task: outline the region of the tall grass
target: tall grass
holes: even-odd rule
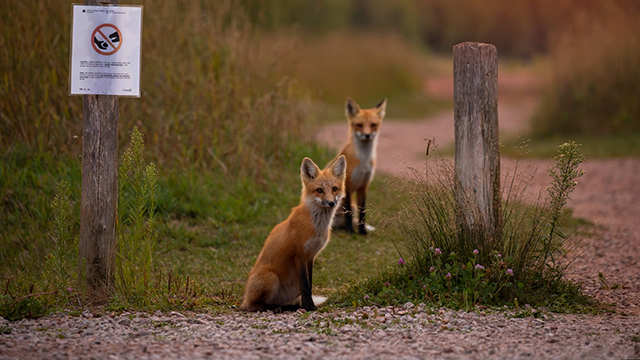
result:
[[[142,52],[142,98],[120,100],[120,143],[125,144],[126,131],[138,125],[149,140],[149,148],[161,166],[165,163],[196,164],[211,168],[223,168],[234,172],[249,173],[256,168],[250,164],[278,161],[286,151],[288,140],[302,136],[305,105],[290,96],[290,79],[276,73],[274,65],[280,56],[261,44],[261,38],[245,14],[245,10],[239,1],[226,0],[214,2],[199,1],[184,5],[169,1],[143,1],[145,12]],[[67,89],[69,33],[71,8],[59,4],[10,1],[3,8],[1,26],[0,67],[3,71],[0,87],[2,106],[0,113],[0,147],[4,150],[13,149],[19,142],[38,152],[73,153],[74,136],[81,136],[81,97],[69,97]]]
[[[636,1],[614,1],[595,6],[589,11],[585,10],[577,12],[568,25],[554,40],[551,52],[552,74],[544,95],[542,106],[534,121],[534,131],[540,135],[565,134],[585,134],[595,135],[640,132],[640,104],[637,100],[640,96],[640,8]]]
[[[423,92],[423,80],[430,71],[430,62],[425,53],[395,34],[370,34],[342,31],[318,36],[304,35],[304,41],[299,41],[288,58],[281,63],[300,84],[307,88],[315,98],[333,104],[338,104],[342,112],[342,105],[347,97],[351,97],[362,103],[376,103],[385,98],[389,98],[401,100],[403,96],[409,96]]]

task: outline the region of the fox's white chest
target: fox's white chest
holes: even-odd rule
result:
[[[312,255],[310,256],[315,257],[326,245],[328,241],[328,237],[316,236],[315,236],[307,240],[307,241],[304,246],[304,249],[306,253]]]
[[[375,146],[378,139],[374,139],[374,141],[362,144],[356,147],[356,155],[360,163],[353,170],[350,181],[350,187],[354,190],[362,188],[370,182],[374,175],[375,171],[373,164],[376,156],[375,151]]]

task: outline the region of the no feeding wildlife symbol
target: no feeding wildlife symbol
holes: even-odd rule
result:
[[[92,46],[96,52],[102,55],[111,55],[117,52],[120,48],[122,44],[122,33],[115,25],[109,24],[101,24],[92,32]]]

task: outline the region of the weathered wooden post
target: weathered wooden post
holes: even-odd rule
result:
[[[495,46],[488,44],[465,42],[453,47],[454,74],[455,161],[455,193],[457,222],[464,238],[484,242],[485,244],[498,243],[501,237],[502,223],[498,112],[498,75],[497,52]]]
[[[83,95],[83,136],[81,214],[79,251],[80,265],[85,275],[88,294],[93,301],[100,301],[106,299],[112,291],[114,275],[116,238],[116,214],[118,187],[117,183],[118,123],[119,116],[118,97],[111,95]],[[85,0],[85,5],[102,5],[117,4],[117,0]]]

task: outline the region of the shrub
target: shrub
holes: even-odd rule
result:
[[[393,195],[400,203],[401,212],[382,218],[383,234],[396,244],[401,258],[398,263],[381,274],[353,287],[346,295],[341,295],[337,301],[353,301],[357,304],[372,303],[382,305],[403,303],[407,301],[428,301],[436,304],[468,308],[476,304],[489,304],[496,305],[515,302],[552,305],[556,298],[571,296],[584,305],[586,299],[579,291],[579,286],[565,281],[562,277],[570,261],[561,261],[567,236],[561,231],[567,223],[568,213],[562,209],[576,184],[575,179],[584,174],[576,168],[585,159],[579,152],[579,145],[569,141],[559,147],[554,166],[548,169],[552,179],[548,192],[548,200],[529,205],[523,202],[529,179],[514,174],[503,188],[503,210],[504,220],[502,238],[499,242],[485,242],[480,237],[469,239],[457,231],[454,206],[453,168],[448,161],[442,160],[434,167],[428,166],[425,178],[413,171],[415,179],[394,179]]]

